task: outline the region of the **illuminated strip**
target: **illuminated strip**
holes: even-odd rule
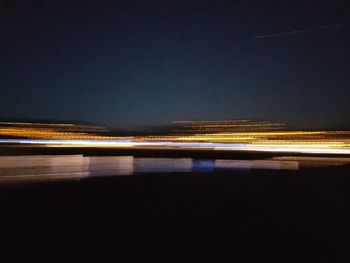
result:
[[[44,140],[22,139],[1,139],[0,143],[36,144],[52,146],[58,146],[63,145],[76,146],[115,147],[164,147],[164,149],[170,148],[191,149],[221,150],[230,151],[244,151],[267,152],[291,152],[302,153],[325,154],[350,154],[350,148],[342,148],[338,144],[337,146],[326,144],[322,145],[322,143],[313,146],[308,144],[290,145],[259,144],[221,143],[215,143],[207,142],[203,143],[191,142],[179,142],[163,141],[141,142],[134,142],[130,140],[117,140],[119,141],[103,140],[99,141],[95,140]]]

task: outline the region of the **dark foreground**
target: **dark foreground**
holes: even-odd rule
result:
[[[305,169],[298,171],[249,171],[179,174],[147,174],[119,177],[98,178],[72,182],[10,185],[0,187],[1,228],[0,245],[2,262],[82,262],[91,259],[97,262],[196,262],[204,261],[219,262],[255,262],[259,261],[288,262],[348,262],[348,249],[350,229],[350,170],[346,167]]]

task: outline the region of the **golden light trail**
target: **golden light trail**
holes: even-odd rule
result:
[[[80,148],[84,147],[97,148],[107,148],[122,149],[126,148],[141,149],[160,149],[167,150],[180,149],[184,150],[227,151],[298,153],[313,154],[350,154],[350,131],[293,131],[283,130],[284,124],[273,124],[266,122],[253,122],[244,120],[238,121],[177,122],[172,132],[163,135],[131,136],[114,136],[107,133],[107,129],[101,127],[66,124],[67,125],[20,123],[0,123],[0,136],[5,137],[1,139],[0,143],[25,144],[34,144],[46,147],[60,147]],[[279,130],[274,129],[279,126]]]

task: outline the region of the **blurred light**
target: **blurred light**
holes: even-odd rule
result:
[[[66,147],[73,148],[87,147],[92,148],[108,148],[159,149],[168,150],[179,149],[186,150],[262,152],[320,154],[335,154],[350,155],[350,131],[287,131],[284,124],[265,122],[257,122],[246,120],[226,121],[191,121],[175,122],[173,130],[164,135],[130,136],[113,136],[103,127],[66,124],[16,123],[0,122],[0,143],[21,146],[21,144],[33,144],[44,147],[62,148]]]

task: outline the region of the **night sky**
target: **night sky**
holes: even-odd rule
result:
[[[207,0],[107,1],[63,1],[0,0],[0,114],[1,118],[74,120],[99,124],[111,127],[131,127],[137,125],[163,125],[175,120],[259,119],[284,122],[295,128],[350,128],[350,39],[349,28],[350,6],[349,1],[285,0],[264,1],[260,0],[211,1]]]

